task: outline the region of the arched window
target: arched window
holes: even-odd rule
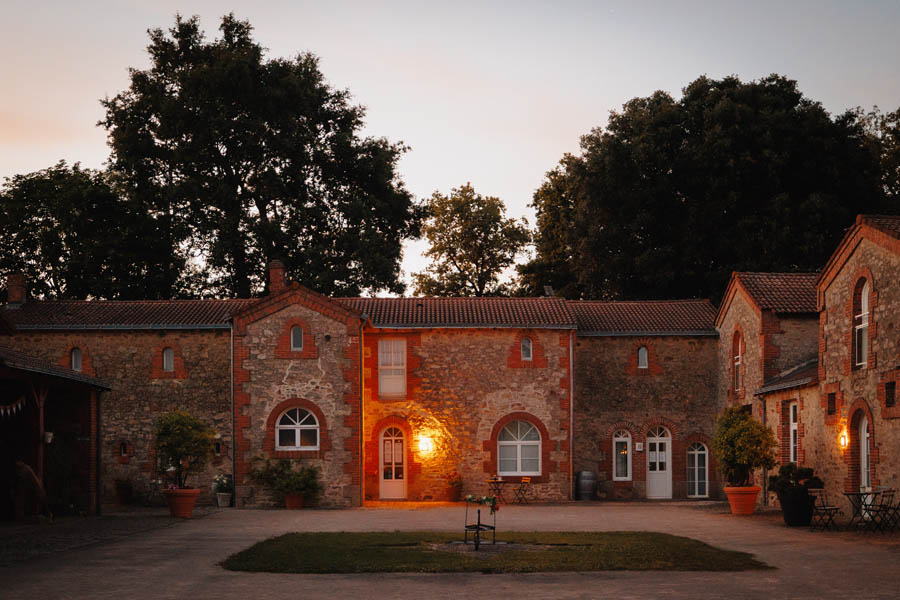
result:
[[[689,447],[687,455],[687,480],[688,488],[687,493],[688,497],[708,497],[708,452],[706,446],[699,442],[695,442]]]
[[[498,475],[541,475],[541,441],[540,434],[534,425],[526,421],[513,421],[504,426],[498,435]]]
[[[319,425],[315,416],[310,412],[302,408],[293,408],[284,412],[279,418],[276,424],[276,450],[319,450]]]
[[[742,386],[741,371],[742,358],[741,335],[739,331],[735,331],[733,338],[733,388],[736,392],[740,390]]]
[[[521,342],[521,361],[532,361],[532,340],[528,337],[524,337]]]
[[[174,350],[169,347],[164,348],[162,356],[163,356],[163,371],[170,372],[174,371]]]
[[[641,346],[638,350],[638,369],[648,369],[648,354],[649,356],[648,350],[646,346]]]
[[[631,436],[629,432],[621,430],[614,433],[613,440],[613,480],[631,480]]]
[[[70,355],[70,359],[71,369],[75,371],[82,371],[82,350],[76,347],[71,350]]]
[[[296,325],[291,328],[291,351],[303,351],[303,330],[301,326]]]
[[[869,313],[870,301],[870,286],[868,280],[862,279],[857,284],[854,293],[854,339],[853,348],[854,366],[859,367],[864,367],[867,365],[868,353],[868,332],[870,317]]]

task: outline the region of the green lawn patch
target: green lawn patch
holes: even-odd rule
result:
[[[228,570],[291,573],[453,572],[511,573],[528,572],[631,570],[733,571],[771,568],[746,553],[723,550],[693,539],[654,532],[509,532],[498,538],[498,545],[482,544],[480,552],[474,552],[471,545],[452,544],[460,537],[444,532],[370,532],[364,533],[320,532],[316,533],[290,533],[263,541],[229,557],[222,565]]]

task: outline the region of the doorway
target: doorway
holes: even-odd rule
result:
[[[387,500],[399,500],[406,499],[406,479],[405,438],[402,430],[396,427],[388,427],[382,432],[380,447],[380,499]]]
[[[650,430],[647,437],[647,499],[668,499],[672,498],[671,435],[665,427],[657,427]]]

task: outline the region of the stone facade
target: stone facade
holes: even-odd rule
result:
[[[82,371],[108,383],[112,389],[101,394],[101,432],[100,439],[101,465],[101,497],[103,502],[113,502],[116,481],[129,481],[138,498],[151,496],[151,482],[159,477],[152,448],[156,417],[175,410],[184,410],[203,418],[216,432],[219,452],[208,464],[204,473],[192,478],[189,483],[201,488],[201,502],[211,501],[210,484],[215,473],[231,473],[232,426],[229,378],[230,366],[230,335],[227,329],[197,331],[174,330],[164,331],[22,331],[11,337],[16,349],[38,358],[65,366],[70,366],[70,353],[76,347],[82,352]],[[165,347],[177,348],[176,372],[160,378],[154,367]]]
[[[728,308],[721,313],[717,326],[719,333],[717,353],[718,377],[718,395],[720,402],[726,405],[743,405],[751,403],[754,392],[763,385],[763,351],[761,341],[762,326],[761,313],[752,300],[742,289],[736,288],[731,297],[726,297],[723,301]],[[741,358],[740,365],[740,385],[736,388],[734,384],[735,346],[740,343]]]
[[[721,408],[717,393],[717,337],[660,336],[656,337],[578,337],[575,354],[575,469],[597,472],[601,492],[608,498],[646,498],[648,447],[646,440],[649,429],[662,425],[671,433],[671,478],[672,498],[687,497],[686,453],[691,444],[699,441],[708,449],[713,433],[715,417]],[[630,480],[612,480],[613,436],[618,431],[627,431],[631,436],[632,459],[632,476]],[[637,351],[642,346],[648,349],[648,369],[637,369]],[[717,498],[721,488],[715,476],[710,476],[708,496]],[[637,443],[643,443],[643,450],[636,451]],[[708,463],[713,463],[711,454],[707,452]]]

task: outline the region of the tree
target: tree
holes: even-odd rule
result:
[[[769,271],[819,270],[857,213],[893,211],[881,188],[878,159],[859,119],[849,112],[833,119],[820,104],[804,97],[793,80],[775,75],[746,84],[731,76],[717,81],[703,76],[686,86],[679,101],[662,92],[629,101],[620,112],[612,112],[605,130],[595,129],[581,139],[581,155],[565,158],[558,169],[550,173],[533,200],[539,215],[536,259],[521,270],[528,288],[537,294],[547,284],[585,298],[628,299],[719,297],[732,270]]]
[[[505,287],[499,280],[503,271],[512,265],[516,258],[524,249],[530,238],[527,222],[505,217],[505,208],[500,198],[478,195],[470,183],[458,188],[454,188],[448,197],[435,192],[426,206],[428,216],[422,230],[431,248],[424,254],[433,260],[425,271],[414,275],[416,294],[434,296],[475,296],[498,295],[504,293]]]
[[[31,283],[31,293],[40,298],[51,299],[101,298],[105,299],[168,298],[184,284],[179,275],[184,271],[184,258],[156,234],[158,224],[151,216],[133,206],[118,190],[107,174],[61,163],[37,172],[7,178],[0,195],[0,270],[24,272]]]
[[[175,26],[166,33],[159,29],[150,31],[150,69],[130,71],[130,88],[104,102],[112,165],[126,183],[128,192],[166,225],[165,236],[196,247],[207,268],[206,292],[247,297],[261,288],[268,260],[282,259],[290,276],[325,294],[358,294],[363,290],[403,291],[399,265],[402,239],[417,235],[420,211],[397,174],[397,161],[406,148],[381,138],[359,137],[365,110],[350,104],[349,92],[331,89],[320,72],[317,57],[307,53],[288,59],[264,59],[264,50],[253,40],[251,25],[228,14],[221,20],[221,37],[207,43],[196,18],[176,18]]]

